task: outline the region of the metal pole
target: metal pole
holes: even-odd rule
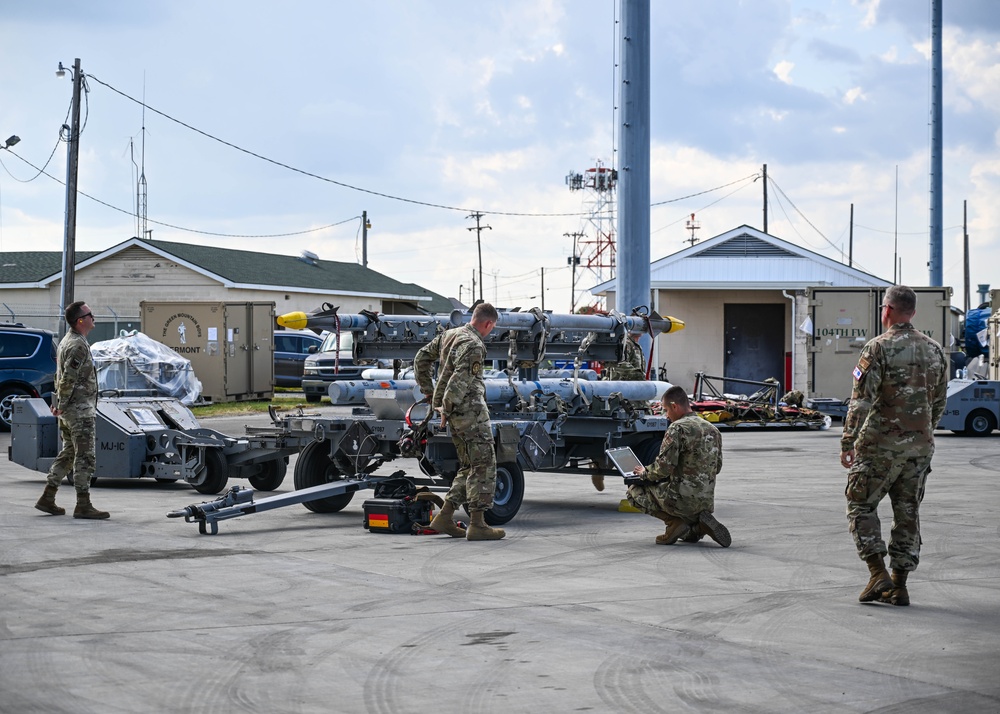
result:
[[[942,91],[942,0],[932,0],[932,105],[931,128],[931,179],[930,226],[929,286],[943,286],[942,262],[943,256],[943,227],[942,223],[943,205],[943,180]]]
[[[967,200],[963,200],[963,227],[964,249],[964,312],[967,314],[971,307],[970,265],[969,258],[969,237],[967,229]]]
[[[767,185],[767,166],[766,162],[763,166],[763,231],[766,235],[768,231],[768,208]]]
[[[850,205],[850,215],[849,238],[849,246],[848,261],[849,267],[853,267],[853,229],[854,209],[853,202]]]
[[[619,106],[623,109],[620,130],[622,152],[619,187],[618,248],[619,267],[616,278],[616,308],[627,315],[634,307],[650,305],[650,4],[650,0],[624,0],[621,30],[621,73]],[[645,354],[649,354],[651,342],[645,335],[640,342]]]
[[[75,249],[77,185],[79,150],[79,128],[82,75],[80,58],[76,58],[74,63],[70,134],[67,146],[67,171],[65,220],[60,313],[64,313],[67,306],[74,302],[75,282]],[[61,321],[61,333],[65,332],[65,321]]]

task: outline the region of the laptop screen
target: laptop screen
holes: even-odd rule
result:
[[[625,477],[632,477],[635,468],[642,465],[639,460],[630,447],[620,447],[606,450],[606,453],[620,473]]]

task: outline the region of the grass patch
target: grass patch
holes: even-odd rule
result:
[[[269,404],[281,409],[293,408],[299,405],[306,406],[313,409],[321,405],[315,403],[311,404],[307,403],[304,397],[294,397],[276,396],[272,400],[227,402],[223,402],[191,407],[191,411],[196,417],[235,416],[246,414],[267,413]]]

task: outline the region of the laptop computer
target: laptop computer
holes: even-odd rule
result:
[[[642,464],[630,447],[619,447],[605,450],[607,455],[616,468],[624,478],[635,478],[634,469]]]

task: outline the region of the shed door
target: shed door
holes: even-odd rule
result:
[[[234,397],[245,395],[249,390],[250,375],[249,340],[249,320],[247,304],[242,303],[226,303],[225,308],[225,362],[226,366],[225,375],[225,392],[227,396]]]
[[[773,377],[782,382],[784,377],[785,327],[785,306],[781,304],[725,304],[725,335],[724,377],[760,381]],[[757,389],[752,386],[726,381],[724,388],[727,393],[749,394]]]

